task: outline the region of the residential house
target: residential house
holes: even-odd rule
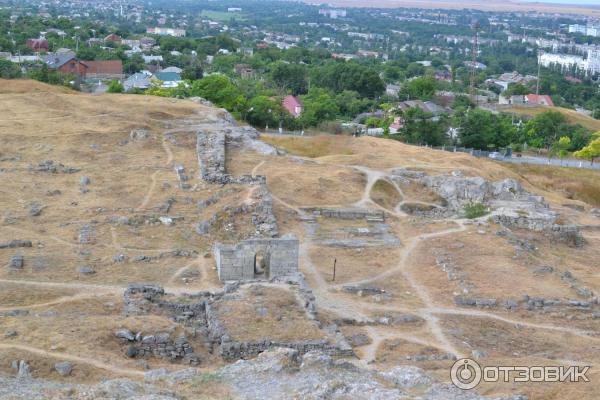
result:
[[[91,47],[96,45],[100,45],[104,42],[101,39],[97,38],[91,38],[86,41],[86,44]]]
[[[144,62],[147,64],[154,63],[159,63],[163,61],[163,59],[162,55],[143,55]]]
[[[303,110],[303,105],[301,101],[296,97],[291,95],[287,95],[283,100],[282,106],[295,118],[298,118],[301,114]]]
[[[499,98],[499,104],[508,105],[522,105],[526,103],[525,96],[521,95],[515,95],[507,97],[500,95]]]
[[[82,61],[87,67],[86,79],[118,79],[123,79],[123,65],[121,59],[117,60],[88,61]]]
[[[56,70],[62,73],[74,74],[81,77],[85,77],[87,72],[88,66],[84,63],[75,58],[75,53],[71,52],[56,52],[58,53],[51,54],[46,57],[46,63],[50,69]]]
[[[452,74],[450,71],[444,70],[437,70],[434,75],[434,78],[439,81],[444,81],[451,82],[452,80]]]
[[[332,58],[337,59],[343,59],[347,61],[358,58],[358,56],[353,54],[337,53],[333,53],[332,56]]]
[[[363,50],[358,50],[356,54],[360,57],[369,58],[379,58],[380,54],[379,53],[375,51]]]
[[[142,48],[143,49],[149,49],[153,47],[156,43],[156,41],[154,38],[148,37],[143,37],[139,39],[140,45]]]
[[[392,84],[387,84],[386,87],[386,95],[387,95],[394,98],[398,98],[398,94],[401,88],[401,86],[400,85]]]
[[[164,72],[156,72],[153,76],[153,80],[162,82],[160,87],[167,88],[177,88],[180,83],[184,83],[181,77],[178,73],[172,72]]]
[[[119,35],[112,33],[111,33],[104,38],[104,42],[111,42],[117,44],[121,44],[122,40],[122,39]]]
[[[28,39],[26,42],[26,46],[32,50],[35,51],[46,51],[46,53],[49,49],[49,45],[47,40],[45,39]]]
[[[173,66],[172,66],[165,68],[160,71],[163,72],[173,72],[179,74],[181,74],[183,70],[181,68]]]
[[[186,31],[183,29],[166,28],[160,27],[155,27],[153,28],[147,28],[146,33],[150,34],[154,34],[162,36],[167,36],[182,37],[186,35]]]
[[[465,61],[464,64],[466,67],[471,68],[474,66],[476,70],[483,70],[487,69],[487,66],[485,64],[478,62],[469,61]]]
[[[256,75],[253,69],[247,64],[236,64],[234,68],[236,73],[242,77],[243,78],[254,78]]]
[[[141,41],[136,39],[122,39],[120,43],[131,48],[132,49],[141,49]]]
[[[237,52],[243,54],[244,56],[248,56],[250,57],[254,55],[254,50],[253,48],[245,47],[241,47],[237,49]]]
[[[527,94],[525,98],[526,103],[531,104],[542,105],[547,106],[554,107],[554,104],[550,96],[546,95]]]
[[[398,133],[403,126],[404,126],[401,117],[395,117],[393,123],[391,124],[389,129],[390,133],[390,134],[394,134]]]
[[[152,84],[151,77],[151,73],[142,71],[132,75],[126,79],[123,83],[123,85],[126,91],[130,91],[136,89],[140,89],[145,90],[149,88]]]
[[[447,112],[449,110],[430,101],[414,100],[409,100],[407,101],[403,101],[398,104],[397,108],[403,111],[412,108],[418,108],[427,113],[436,114],[441,114]]]
[[[494,85],[500,88],[502,91],[507,90],[510,84],[520,84],[525,85],[532,81],[538,79],[534,76],[528,75],[524,76],[515,71],[511,73],[505,73],[501,74],[498,78],[494,79],[489,79],[485,82],[490,85]]]

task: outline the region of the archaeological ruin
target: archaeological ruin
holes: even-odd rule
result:
[[[298,270],[298,259],[299,241],[294,235],[287,235],[280,238],[261,238],[245,240],[235,245],[221,244],[215,244],[213,251],[220,281],[239,280],[270,279],[295,274]]]

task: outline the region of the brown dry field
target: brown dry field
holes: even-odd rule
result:
[[[511,12],[534,12],[596,16],[600,15],[600,11],[597,7],[581,5],[555,4],[541,2],[497,1],[485,2],[477,0],[470,0],[458,2],[453,2],[446,0],[435,0],[433,1],[417,0],[332,0],[327,3],[338,7],[375,8],[412,8],[460,10],[461,9],[472,9],[486,11]],[[314,4],[314,0],[304,0],[305,2]]]
[[[303,340],[316,340],[321,339],[325,336],[316,323],[306,319],[305,312],[298,300],[295,293],[285,288],[265,285],[245,288],[235,298],[225,299],[219,302],[214,309],[218,319],[233,340],[241,341],[258,342],[267,337],[275,341],[292,342]]]
[[[217,241],[234,242],[247,236],[253,228],[250,215],[227,219],[222,209],[243,205],[250,197],[248,187],[209,185],[200,181],[192,124],[214,122],[222,112],[187,101],[135,95],[88,95],[29,81],[0,81],[0,244],[17,238],[31,240],[34,247],[0,250],[0,373],[12,373],[7,365],[15,358],[28,359],[37,377],[88,383],[116,376],[141,377],[145,367],[123,355],[122,344],[112,336],[115,329],[182,332],[183,327],[162,316],[124,316],[122,290],[132,281],[162,284],[168,292],[180,294],[221,287],[209,249]],[[265,156],[237,147],[227,149],[227,170],[234,175],[264,174],[274,198],[274,210],[281,234],[293,232],[300,238],[300,267],[314,293],[321,323],[348,318],[365,321],[412,314],[418,321],[391,325],[339,326],[345,335],[367,334],[369,342],[355,349],[361,364],[383,369],[402,363],[418,365],[446,383],[451,360],[416,362],[405,359],[408,355],[453,353],[468,357],[474,348],[488,352],[485,363],[588,363],[595,366],[600,362],[599,324],[583,311],[566,316],[551,312],[457,307],[452,299],[461,289],[434,263],[441,254],[468,276],[471,297],[519,298],[525,295],[568,299],[580,298],[559,275],[567,270],[596,294],[600,289],[599,256],[600,232],[585,231],[587,244],[579,249],[551,243],[539,233],[513,232],[538,247],[535,252],[519,252],[505,238],[495,235],[500,226],[469,224],[459,220],[434,220],[405,215],[395,209],[399,201],[441,204],[440,199],[421,186],[399,185],[406,198],[398,194],[387,173],[400,166],[436,174],[458,171],[492,180],[517,178],[526,189],[544,196],[565,221],[600,225],[600,219],[563,206],[571,204],[592,208],[600,174],[551,171],[560,183],[547,179],[544,171],[517,169],[489,160],[410,146],[391,140],[366,137],[328,136],[301,138],[262,135],[262,139],[288,153],[280,156]],[[245,293],[225,306],[223,322],[235,337],[259,340],[266,335],[283,340],[323,337],[323,330],[306,318],[291,291],[265,284],[260,295]],[[350,249],[325,246],[320,240],[346,234],[341,229],[367,228],[366,221],[338,221],[319,217],[319,228],[313,238],[297,214],[305,208],[318,206],[349,207],[360,204],[386,211],[385,222],[401,245]],[[596,399],[592,385],[541,386],[501,384],[480,387],[480,393],[492,396],[517,392],[544,399]],[[191,398],[226,398],[228,390],[217,382],[201,379],[180,389]],[[176,218],[174,225],[113,223],[118,216],[143,221],[146,217],[166,214],[159,209],[170,199],[174,200],[168,215]],[[81,170],[72,174],[35,172],[30,169],[47,159]],[[386,290],[383,296],[358,295],[344,292],[343,285],[370,286]],[[196,343],[205,362],[201,371],[208,373],[224,363],[218,356],[204,352],[202,343]],[[77,366],[70,378],[57,377],[52,365],[68,358]],[[173,167],[184,164],[193,189],[181,190]],[[194,225],[216,214],[219,220],[207,235],[197,235]],[[357,170],[357,165],[382,173],[381,181],[367,194],[368,173]],[[85,223],[93,226],[92,244],[79,244],[78,232]],[[19,252],[26,258],[23,270],[7,269],[10,258]],[[130,130],[142,128],[151,132],[147,139],[130,140]],[[88,193],[80,193],[79,179],[83,174],[91,179]],[[217,202],[200,211],[196,203],[218,194]],[[555,273],[543,275],[532,272],[542,265],[553,265]],[[39,217],[28,214],[33,201],[44,205]],[[148,367],[182,367],[150,358]],[[193,252],[190,257],[174,257],[165,253],[178,249]],[[91,264],[97,273],[82,276],[77,268]],[[29,311],[28,315],[3,316],[5,312],[17,309]],[[135,262],[135,256],[152,256],[151,262]],[[124,263],[113,263],[114,255],[127,255]],[[332,282],[332,262],[337,259],[336,281]],[[4,337],[5,331],[18,331],[17,337]],[[261,317],[255,310],[265,307],[267,313]]]

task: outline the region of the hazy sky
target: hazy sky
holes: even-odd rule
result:
[[[566,4],[579,4],[592,5],[596,5],[600,7],[600,0],[540,0],[522,0],[520,1],[531,2],[553,3]]]

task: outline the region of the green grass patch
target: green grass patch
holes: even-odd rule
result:
[[[479,202],[475,202],[467,204],[463,207],[463,212],[465,217],[469,219],[473,219],[481,217],[487,214],[488,210],[486,206]]]

